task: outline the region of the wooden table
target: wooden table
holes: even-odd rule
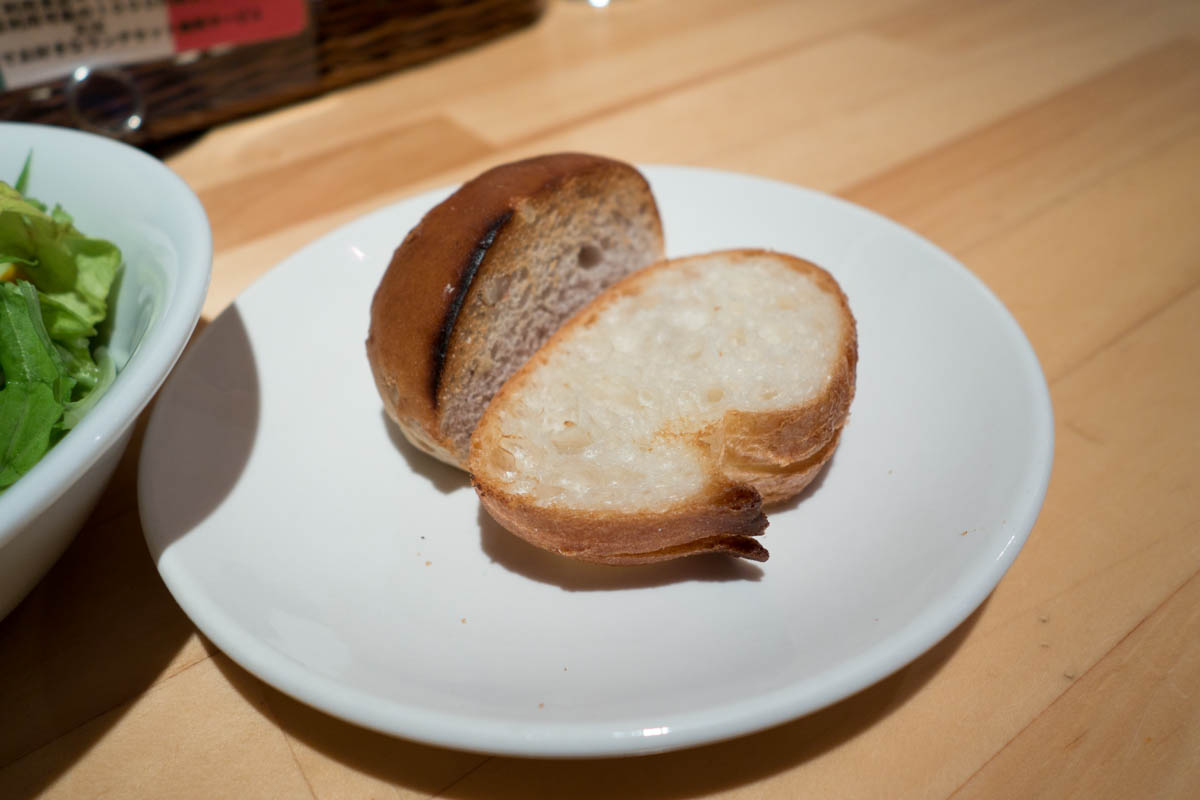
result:
[[[879,211],[927,236],[970,266],[1013,311],[1037,350],[1053,393],[1057,457],[1043,514],[1016,563],[983,607],[947,639],[899,673],[831,708],[777,728],[722,744],[644,758],[560,762],[491,757],[433,748],[366,732],[303,706],[249,675],[198,635],[164,587],[145,548],[135,503],[138,438],[88,524],[56,568],[0,628],[0,796],[139,797],[1004,797],[1184,797],[1200,790],[1200,493],[1195,470],[1200,443],[1200,6],[1188,0],[978,0],[742,0],[615,0],[607,10],[561,0],[536,27],[456,57],[212,131],[166,160],[198,193],[211,217],[217,253],[205,317],[211,319],[257,276],[318,235],[377,207],[518,156],[565,149],[596,151],[634,161],[696,164],[756,173],[832,192]]]

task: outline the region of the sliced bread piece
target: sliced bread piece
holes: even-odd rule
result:
[[[838,283],[823,269],[795,257],[761,250],[738,250],[664,261],[628,278],[602,294],[562,328],[498,392],[479,423],[472,440],[469,467],[482,504],[501,525],[539,547],[584,560],[615,564],[644,563],[715,550],[765,561],[768,552],[753,538],[767,527],[762,505],[795,496],[813,479],[834,452],[854,394],[857,353],[856,324]]]
[[[507,378],[564,322],[595,295],[624,276],[663,257],[661,220],[648,183],[633,166],[602,157],[568,153],[540,157],[498,166],[470,181],[426,214],[397,249],[372,301],[366,350],[386,411],[415,446],[449,463],[465,468],[471,434],[487,403]]]

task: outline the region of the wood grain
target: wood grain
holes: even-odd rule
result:
[[[0,793],[15,798],[43,790],[48,797],[153,796],[217,797],[232,794],[247,798],[294,797],[310,796],[304,774],[296,768],[287,737],[275,726],[259,692],[244,692],[219,669],[225,657],[219,654],[176,675],[170,682],[149,689],[133,700],[83,724],[0,773]]]
[[[502,160],[558,149],[590,150],[633,160],[695,164],[746,171],[838,193],[913,228],[960,259],[1004,301],[1029,335],[1050,382],[1056,418],[1055,467],[1042,515],[1015,564],[981,608],[942,642],[897,674],[825,711],[734,741],[638,759],[555,761],[487,757],[400,741],[349,725],[298,703],[246,673],[201,638],[170,597],[145,549],[136,505],[137,439],[80,537],[42,583],[0,626],[0,797],[721,797],[732,798],[1185,797],[1200,783],[1200,505],[1195,466],[1200,429],[1200,4],[1183,0],[903,0],[695,2],[616,0],[606,9],[557,0],[538,25],[474,50],[213,130],[167,159],[203,200],[215,233],[214,275],[204,314],[209,320],[279,260],[336,226],[416,192],[460,181]]]
[[[1064,91],[841,192],[843,196],[895,218],[950,251],[962,253],[983,240],[1035,216],[1050,205],[1121,166],[1200,125],[1200,41],[1178,39],[1142,53]]]
[[[1200,683],[1200,527],[1194,503],[1200,484],[1189,471],[1200,436],[1200,421],[1187,411],[1200,403],[1200,373],[1196,369],[1200,290],[1193,290],[1062,382],[1054,400],[1075,445],[1086,451],[1092,485],[1080,492],[1088,497],[1088,513],[1079,521],[1090,538],[1123,541],[1086,560],[1064,591],[1063,600],[1076,596],[1073,610],[1044,606],[1039,613],[1047,620],[1048,649],[1062,645],[1062,612],[1067,611],[1071,649],[1112,642],[1097,660],[1067,662],[1062,678],[1074,682],[965,783],[958,794],[965,797],[1018,796],[1089,797],[1185,797],[1195,789],[1200,760],[1196,690]],[[1114,373],[1125,379],[1119,388],[1111,384]],[[1115,427],[1108,421],[1123,418],[1129,423]],[[1137,459],[1123,469],[1117,459]],[[1061,553],[1081,551],[1078,543]]]
[[[435,118],[383,132],[350,148],[339,147],[304,158],[291,159],[287,164],[199,191],[199,196],[208,211],[216,250],[224,250],[271,233],[284,225],[300,223],[328,214],[328,210],[367,200],[388,189],[403,186],[489,152],[487,145],[461,127],[443,118]]]

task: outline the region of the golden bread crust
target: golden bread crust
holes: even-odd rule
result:
[[[477,494],[488,513],[505,528],[538,547],[569,557],[595,563],[618,564],[651,563],[700,552],[725,551],[757,560],[766,560],[766,550],[750,537],[760,535],[768,525],[759,493],[743,485],[712,486],[703,497],[694,498],[685,505],[653,513],[594,512],[534,504],[527,498],[507,493],[475,480]]]

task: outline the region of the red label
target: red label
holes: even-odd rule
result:
[[[305,0],[172,0],[168,3],[170,28],[176,51],[210,48],[221,45],[247,44],[296,35],[305,29],[308,21]]]

